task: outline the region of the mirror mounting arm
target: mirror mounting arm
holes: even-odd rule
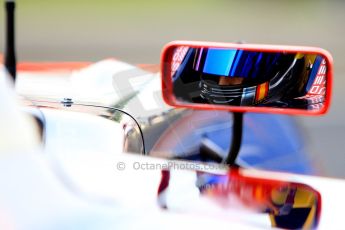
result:
[[[224,162],[226,164],[232,166],[236,165],[236,160],[239,153],[242,142],[243,128],[243,117],[244,113],[240,112],[233,112],[233,124],[232,129],[231,144],[228,155]]]

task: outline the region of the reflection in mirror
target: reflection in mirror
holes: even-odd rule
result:
[[[316,228],[319,222],[321,210],[321,196],[319,192],[308,185],[280,180],[265,179],[255,176],[255,177],[241,174],[242,169],[231,168],[227,174],[215,174],[201,171],[197,172],[197,179],[195,185],[200,192],[201,196],[214,202],[225,210],[230,210],[234,209],[240,211],[245,210],[260,214],[261,217],[268,217],[271,227],[275,228],[294,229],[312,229]],[[169,185],[169,181],[173,183],[169,173],[174,171],[162,171],[162,177],[161,184],[158,190],[158,196],[163,187],[166,190]],[[170,209],[164,203],[159,203],[166,208]],[[247,213],[249,218],[251,215]]]
[[[190,103],[241,106],[254,106],[284,108],[290,108],[319,111],[324,105],[326,94],[327,81],[326,83],[327,67],[326,58],[320,54],[304,52],[266,51],[255,51],[242,49],[230,48],[202,47],[196,48],[185,46],[178,46],[173,52],[171,60],[171,75],[173,87],[173,94],[178,102]]]

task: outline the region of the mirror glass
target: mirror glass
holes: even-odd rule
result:
[[[323,109],[326,100],[327,90],[327,58],[320,53],[303,51],[299,52],[283,51],[252,50],[243,48],[197,47],[187,46],[176,46],[171,54],[169,71],[173,97],[180,104],[206,104],[226,106],[238,106],[288,108],[317,111]]]
[[[321,209],[321,197],[319,192],[311,187],[304,184],[284,181],[264,179],[256,177],[242,175],[235,169],[229,171],[229,175],[217,175],[206,173],[199,173],[197,183],[202,195],[217,201],[223,208],[232,208],[241,204],[245,207],[257,212],[269,215],[271,227],[289,229],[312,229],[316,228],[319,222]]]

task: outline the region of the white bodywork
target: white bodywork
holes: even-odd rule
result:
[[[120,154],[123,150],[123,142],[124,132],[121,124],[104,118],[85,113],[81,113],[50,109],[41,109],[45,120],[45,150],[51,153],[64,154],[68,152],[76,152],[91,151],[100,154]]]
[[[143,170],[135,169],[134,165],[138,162],[163,163],[163,161],[136,156],[124,155],[115,156],[76,152],[56,156],[40,156],[41,152],[15,154],[0,160],[0,185],[2,189],[0,197],[1,229],[86,229],[114,229],[126,229],[141,226],[147,229],[163,229],[189,228],[208,229],[212,227],[219,229],[265,229],[270,227],[268,217],[263,214],[257,214],[241,209],[239,205],[232,208],[224,208],[201,196],[191,182],[195,179],[195,173],[177,170],[172,173],[172,183],[167,195],[167,200],[170,210],[166,211],[160,209],[157,204],[157,190],[160,178],[160,170]],[[264,177],[284,179],[301,182],[310,185],[322,193],[322,212],[319,229],[340,229],[343,223],[342,216],[342,210],[344,203],[345,182],[340,180],[253,171],[246,171],[247,176],[254,173],[256,177],[260,175]],[[123,162],[126,169],[120,170],[116,167],[119,162]]]

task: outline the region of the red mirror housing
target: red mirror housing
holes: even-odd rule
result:
[[[163,49],[161,62],[162,84],[163,97],[166,103],[172,106],[196,109],[217,110],[226,110],[236,112],[253,112],[304,115],[318,115],[325,114],[329,109],[331,98],[333,70],[333,60],[329,52],[320,48],[296,46],[266,45],[185,41],[177,41],[167,44]]]

